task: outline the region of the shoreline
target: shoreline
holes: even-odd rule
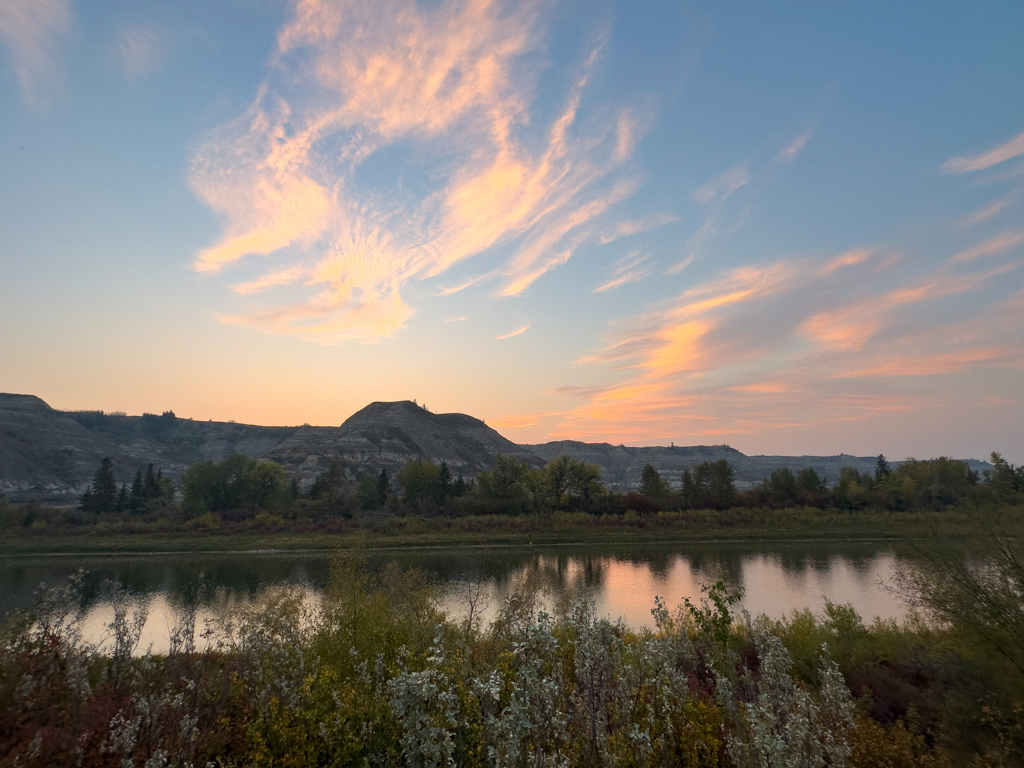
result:
[[[581,522],[542,518],[394,518],[386,524],[330,530],[247,530],[243,528],[163,532],[143,530],[128,531],[92,530],[67,532],[10,532],[0,533],[0,556],[19,559],[34,556],[233,554],[308,553],[358,551],[371,552],[457,549],[536,548],[614,545],[681,546],[808,543],[898,543],[921,539],[935,533],[968,539],[984,534],[976,509],[935,513],[854,514],[838,516],[819,514],[808,515],[800,510],[782,510],[756,520],[738,520],[725,513],[720,519],[660,520],[599,519]]]
[[[397,552],[423,552],[457,550],[521,549],[606,546],[615,547],[654,546],[660,547],[777,544],[821,544],[825,543],[846,544],[907,543],[908,538],[896,536],[832,537],[763,537],[754,537],[673,539],[616,541],[584,541],[576,540],[533,542],[454,543],[444,544],[397,544],[377,546],[340,546],[328,547],[236,549],[185,549],[173,550],[151,549],[87,549],[66,551],[46,550],[22,551],[6,551],[0,544],[0,555],[10,558],[48,557],[165,556],[200,555],[209,554],[239,556],[250,555],[378,553]]]

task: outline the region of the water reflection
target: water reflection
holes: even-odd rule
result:
[[[700,585],[712,583],[724,573],[731,586],[743,588],[745,609],[777,618],[798,609],[821,610],[826,600],[851,604],[864,618],[901,618],[904,608],[880,587],[908,555],[887,544],[843,543],[786,545],[616,546],[497,548],[371,552],[366,555],[366,566],[375,571],[394,561],[400,568],[418,568],[436,589],[441,607],[459,618],[468,612],[470,593],[478,596],[476,610],[486,622],[509,595],[526,586],[543,588],[548,606],[586,593],[603,613],[638,627],[650,624],[655,595],[663,596],[670,607],[700,596]],[[314,604],[330,578],[331,553],[241,553],[235,554],[157,555],[90,557],[8,557],[0,566],[0,614],[31,605],[33,591],[41,582],[58,585],[80,569],[86,569],[86,639],[100,643],[114,611],[101,592],[107,579],[125,586],[149,613],[141,645],[165,650],[170,629],[186,605],[198,606],[199,628],[258,598],[268,588],[283,584],[302,590],[306,600]]]

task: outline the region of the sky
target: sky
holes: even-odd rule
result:
[[[433,0],[224,0],[220,2],[0,0],[0,391],[39,395],[55,408],[157,413],[259,424],[338,424],[370,401],[414,399],[434,412],[469,412],[520,444],[565,439],[644,445],[728,444],[746,453],[985,457],[993,449],[1024,463],[1024,44],[1024,5],[1018,2],[669,2]]]

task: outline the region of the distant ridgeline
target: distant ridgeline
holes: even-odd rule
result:
[[[471,479],[494,468],[500,455],[537,469],[559,455],[598,466],[604,485],[621,489],[640,489],[645,467],[653,467],[671,488],[680,488],[683,471],[725,459],[733,471],[736,488],[753,488],[776,470],[788,469],[795,473],[810,467],[828,484],[838,483],[843,466],[868,475],[876,470],[876,457],[834,456],[747,456],[727,446],[659,447],[630,447],[568,441],[523,446],[512,443],[479,419],[463,414],[435,414],[411,401],[371,403],[337,427],[270,427],[177,418],[172,411],[136,416],[98,411],[61,412],[32,395],[0,394],[0,493],[12,501],[36,499],[53,503],[77,504],[94,479],[100,462],[107,457],[117,485],[129,484],[152,464],[169,481],[178,482],[189,466],[202,461],[221,462],[234,455],[276,461],[299,492],[309,492],[317,478],[330,470],[349,482],[384,471],[393,478],[411,461],[444,465],[453,478]],[[969,468],[980,473],[992,467],[987,462],[967,460]]]

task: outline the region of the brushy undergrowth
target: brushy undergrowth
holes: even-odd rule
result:
[[[352,560],[337,560],[324,598],[314,604],[300,591],[278,588],[214,626],[198,627],[195,607],[182,609],[165,655],[138,648],[145,617],[123,590],[112,587],[108,598],[115,611],[102,649],[83,641],[81,576],[61,589],[40,590],[35,610],[7,623],[0,649],[0,766],[496,766],[749,766],[754,767],[1019,765],[1021,700],[1012,675],[998,658],[966,649],[951,629],[921,622],[864,624],[851,608],[829,604],[822,616],[800,611],[780,622],[736,612],[736,598],[723,581],[708,587],[702,600],[671,610],[659,599],[653,609],[652,629],[636,629],[599,617],[584,597],[546,611],[538,591],[524,587],[495,609],[493,621],[481,624],[478,604],[458,621],[441,612],[419,574],[392,566],[374,575]]]

